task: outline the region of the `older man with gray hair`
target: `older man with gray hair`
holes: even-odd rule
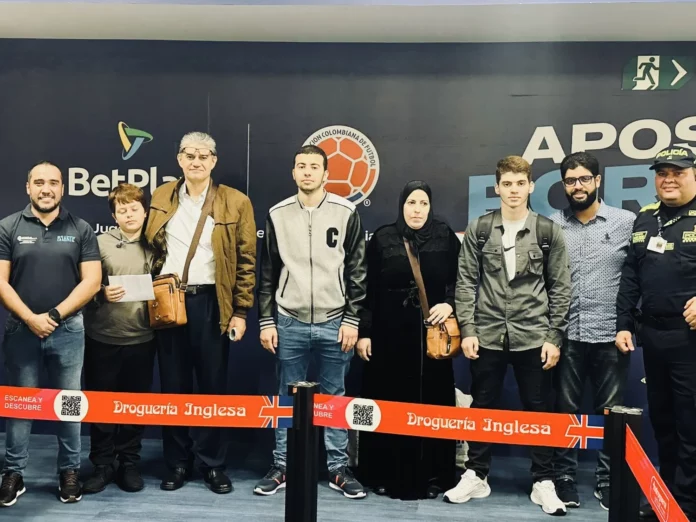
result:
[[[237,342],[245,335],[247,310],[252,307],[256,256],[256,227],[251,203],[246,195],[230,187],[213,183],[211,173],[217,162],[216,144],[212,137],[202,132],[190,132],[182,138],[177,158],[184,175],[181,179],[161,185],[153,194],[149,218],[145,235],[154,248],[153,274],[183,274],[189,250],[207,197],[212,198],[212,210],[205,220],[199,240],[189,266],[185,302],[188,319],[187,325],[157,331],[158,356],[162,393],[193,394],[193,373],[201,394],[223,394],[227,393],[228,336]],[[195,445],[188,427],[163,427],[164,456],[169,472],[160,485],[161,489],[171,491],[179,489],[191,478],[194,459],[198,458],[206,482],[214,493],[229,493],[233,489],[230,479],[224,474],[226,445],[220,428],[202,428],[198,430]]]

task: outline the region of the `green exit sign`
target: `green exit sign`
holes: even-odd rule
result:
[[[696,62],[695,57],[680,56],[642,55],[632,59],[624,66],[623,75],[622,90],[633,90],[637,91],[654,90],[677,90],[684,86],[693,76]]]

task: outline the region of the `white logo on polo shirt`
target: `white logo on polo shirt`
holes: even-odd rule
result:
[[[37,237],[27,236],[17,236],[17,240],[20,244],[24,245],[25,244],[33,244],[37,241]]]

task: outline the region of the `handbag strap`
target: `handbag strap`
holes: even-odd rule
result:
[[[212,209],[216,191],[216,187],[211,179],[203,206],[197,224],[186,258],[181,281],[181,288],[185,289],[187,285],[189,270],[191,262],[194,256],[201,237],[205,222]]]
[[[419,298],[423,315],[423,319],[425,322],[430,315],[429,309],[430,310],[428,303],[419,262],[414,255],[411,249],[410,243],[404,238],[404,243],[409,261],[419,293]]]

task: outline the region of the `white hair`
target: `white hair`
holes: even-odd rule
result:
[[[208,134],[203,132],[195,132],[190,132],[184,135],[181,140],[179,149],[180,151],[186,147],[197,145],[203,145],[211,150],[216,155],[216,143],[214,139]]]

